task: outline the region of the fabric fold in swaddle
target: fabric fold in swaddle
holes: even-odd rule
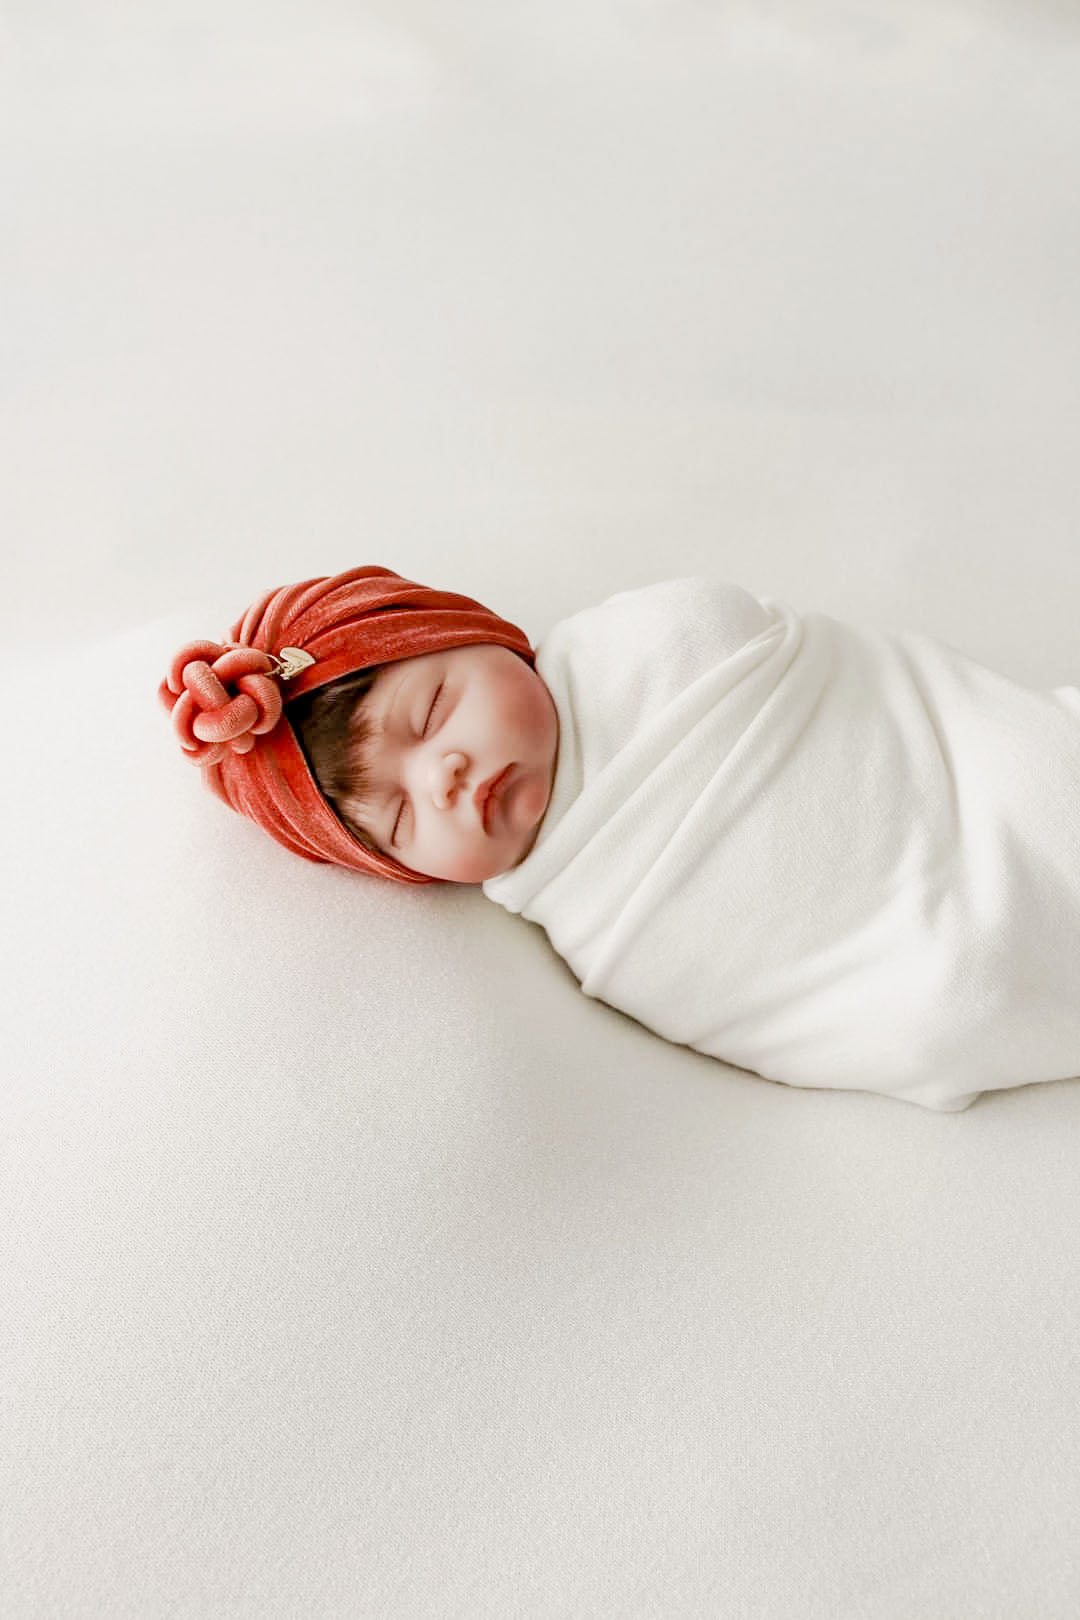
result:
[[[1030,690],[922,634],[850,625],[706,578],[683,578],[621,593],[556,624],[538,646],[536,664],[557,705],[561,734],[552,798],[534,848],[516,868],[482,884],[488,898],[542,926],[584,989],[668,1039],[790,1085],[876,1091],[949,1112],[966,1107],[980,1091],[1080,1075],[1080,690]]]

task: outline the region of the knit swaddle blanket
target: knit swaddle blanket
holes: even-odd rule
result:
[[[534,847],[517,867],[482,884],[487,897],[542,927],[587,994],[610,1004],[664,1037],[788,1085],[875,1091],[948,1112],[967,1107],[982,1090],[1080,1076],[1080,690],[1032,691],[920,633],[851,625],[705,578],[682,578],[624,592],[556,624],[538,646],[536,665],[556,703],[561,732],[551,801]]]

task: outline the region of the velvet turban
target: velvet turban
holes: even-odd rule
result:
[[[525,632],[469,597],[426,587],[379,566],[368,566],[267,591],[255,601],[222,642],[193,641],[178,649],[158,690],[187,757],[202,768],[205,782],[229,807],[249,817],[286,848],[303,858],[415,884],[439,881],[365,848],[342,823],[318,786],[288,719],[288,701],[361,669],[449,648],[485,642],[506,646],[534,666],[535,655]]]

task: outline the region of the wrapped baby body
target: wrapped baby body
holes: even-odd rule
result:
[[[854,626],[705,578],[683,578],[624,592],[558,623],[539,644],[536,666],[557,705],[561,733],[551,802],[532,850],[517,867],[482,884],[488,898],[542,926],[589,996],[600,998],[664,1037],[791,1086],[869,1090],[949,1112],[967,1107],[981,1091],[1080,1076],[1080,689],[1037,691],[1018,684],[922,634]]]

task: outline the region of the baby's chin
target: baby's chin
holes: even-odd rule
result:
[[[528,850],[496,852],[484,849],[474,856],[441,863],[436,867],[413,867],[429,876],[454,883],[477,885],[499,876],[517,866],[525,857]],[[529,841],[529,849],[535,840],[533,836]]]
[[[520,864],[531,850],[539,833],[539,822],[526,836],[502,841],[494,848],[486,839],[483,845],[444,860],[425,864],[412,862],[412,869],[429,876],[456,883],[477,885],[504,874]]]

